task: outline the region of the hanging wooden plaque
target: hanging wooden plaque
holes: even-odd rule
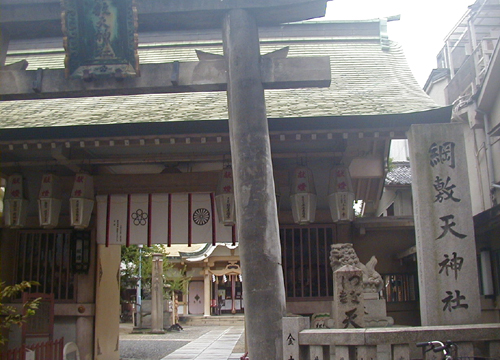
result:
[[[65,65],[66,77],[79,78],[86,80],[102,77],[114,77],[118,78],[139,76],[139,63],[137,51],[138,42],[137,27],[137,11],[133,0],[62,0],[62,29],[64,36],[64,47],[66,51]]]

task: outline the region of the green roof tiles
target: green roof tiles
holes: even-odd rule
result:
[[[337,40],[326,38],[278,42],[263,42],[260,53],[264,54],[286,46],[290,47],[289,56],[331,56],[332,82],[330,88],[309,88],[266,91],[266,103],[268,118],[291,118],[360,115],[377,115],[419,112],[439,107],[420,88],[407,65],[402,49],[398,44],[392,42],[389,52],[382,49],[379,41],[366,39]],[[66,99],[0,101],[1,128],[18,128],[154,122],[227,119],[227,102],[225,92],[197,92],[199,93],[157,94]],[[197,61],[195,49],[222,54],[222,47],[211,42],[210,44],[199,43],[195,45],[181,44],[149,44],[139,49],[140,63],[160,63],[176,61]],[[8,63],[28,59],[30,70],[41,67],[62,68],[64,53],[9,54]]]

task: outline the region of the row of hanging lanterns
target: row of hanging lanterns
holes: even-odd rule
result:
[[[294,222],[300,225],[306,225],[314,222],[317,205],[317,195],[312,171],[308,168],[304,166],[298,166],[291,172],[290,181],[290,200]],[[343,165],[334,166],[330,173],[328,192],[328,202],[333,222],[344,221],[352,221],[354,217],[354,213],[353,204],[355,199],[352,182],[348,167]],[[228,167],[222,170],[219,180],[215,197],[219,219],[225,225],[234,225],[236,221],[235,216],[235,205],[232,168]],[[279,194],[277,191],[277,202],[279,202]]]
[[[94,204],[94,189],[92,176],[88,174],[80,173],[75,176],[74,183],[69,201],[70,205],[70,224],[76,229],[83,229],[88,227],[90,220]],[[6,190],[4,198],[4,221],[6,226],[12,228],[19,228],[25,226],[27,217],[27,213],[28,201],[26,197],[25,184],[22,174],[13,174],[7,178]],[[38,209],[40,226],[44,228],[52,228],[57,227],[62,203],[60,178],[53,174],[43,174],[38,199]]]
[[[302,225],[306,225],[314,222],[317,204],[317,196],[312,171],[304,166],[298,166],[292,171],[290,179],[290,198],[293,218],[295,223]],[[344,166],[336,166],[331,170],[328,191],[328,201],[333,222],[352,221],[354,217],[353,203],[354,195],[352,183],[348,168]],[[70,199],[70,224],[77,229],[83,229],[88,227],[94,205],[94,193],[93,178],[90,174],[80,173],[75,176]],[[60,211],[62,206],[60,178],[53,174],[43,174],[38,201],[40,227],[53,228],[58,225]],[[21,174],[15,174],[8,177],[4,203],[5,225],[12,228],[20,228],[26,224],[28,201],[26,195],[24,182]],[[219,220],[224,226],[232,226],[236,223],[233,172],[231,167],[226,167],[221,171],[215,194],[215,203]],[[279,201],[279,195],[277,191],[277,201]]]

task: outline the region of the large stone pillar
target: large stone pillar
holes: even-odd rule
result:
[[[94,359],[99,360],[119,360],[119,329],[120,307],[120,270],[121,250],[121,246],[110,246],[98,245],[97,270],[97,275],[95,327]]]
[[[163,254],[153,254],[152,259],[152,284],[151,288],[152,292],[151,310],[152,328],[152,333],[164,333],[163,324],[163,317],[164,313],[163,304]]]
[[[408,136],[410,148],[410,157],[412,173],[412,186],[415,218],[416,238],[419,277],[421,318],[423,326],[438,325],[467,324],[478,323],[480,316],[480,300],[474,231],[464,138],[461,125],[457,124],[434,124],[432,125],[412,125]]]
[[[236,215],[245,301],[245,313],[248,335],[249,355],[250,359],[282,359],[282,319],[285,312],[285,299],[277,214],[270,144],[263,89],[260,71],[260,54],[258,32],[256,24],[250,13],[242,9],[236,9],[228,12],[224,20],[223,30],[224,52],[227,63],[228,75],[228,101],[230,138],[235,191]]]

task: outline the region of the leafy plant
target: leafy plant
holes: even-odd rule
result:
[[[34,286],[39,285],[39,283],[32,281],[25,281],[14,285],[6,286],[4,282],[0,282],[0,345],[4,345],[8,340],[3,334],[1,330],[8,329],[13,325],[22,326],[26,321],[28,317],[34,315],[36,310],[38,307],[40,300],[39,298],[25,302],[22,306],[21,311],[12,306],[5,304],[5,299],[9,299],[17,296],[24,291]]]
[[[121,278],[121,286],[122,290],[136,288],[139,280],[139,258],[141,258],[142,276],[141,276],[143,292],[147,294],[151,291],[152,271],[152,255],[156,253],[163,254],[163,271],[165,284],[169,284],[177,289],[177,285],[174,281],[170,284],[169,280],[164,277],[174,265],[165,258],[169,254],[164,247],[160,245],[154,245],[151,247],[143,247],[141,257],[140,254],[140,249],[136,244],[128,247],[122,245]]]

